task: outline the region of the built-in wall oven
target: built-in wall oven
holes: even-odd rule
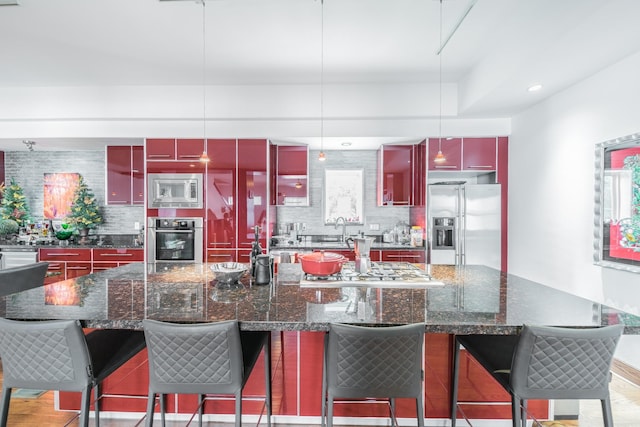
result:
[[[149,262],[190,262],[201,263],[203,260],[203,218],[169,218],[149,217],[147,226],[148,234],[147,246],[148,248],[148,256],[147,258]]]

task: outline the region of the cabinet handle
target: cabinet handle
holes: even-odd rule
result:
[[[436,164],[435,169],[454,169],[458,166],[452,165],[437,165]]]
[[[140,171],[137,169],[132,169],[131,172],[133,173],[137,173]]]
[[[469,168],[493,168],[493,166],[491,165],[470,165],[466,167]]]
[[[187,158],[191,159],[196,158],[200,158],[201,155],[190,155],[184,154],[186,155],[180,155],[177,157],[182,158]]]
[[[387,258],[418,258],[421,256],[417,255],[387,255]]]
[[[209,246],[231,246],[231,242],[221,242],[217,243],[213,242],[215,243],[210,243]]]
[[[76,253],[50,253],[46,255],[49,256],[79,256],[82,254]]]
[[[67,270],[88,270],[88,267],[67,267]]]
[[[173,157],[170,154],[148,154],[148,158],[166,158]]]
[[[240,257],[245,258],[249,258],[250,256],[250,254],[239,254]]]
[[[129,253],[105,253],[101,254],[98,254],[98,256],[103,257],[122,256],[133,256],[133,254]]]
[[[108,200],[108,204],[125,204],[129,203],[129,201],[123,200]]]
[[[48,270],[59,270],[61,269],[61,265],[59,264],[50,264],[48,268]]]

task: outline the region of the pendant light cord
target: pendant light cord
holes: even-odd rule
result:
[[[323,161],[325,160],[324,147],[324,0],[320,0],[321,8],[321,38],[320,42],[321,46],[321,64],[320,87],[320,118],[321,124],[320,128],[321,144],[321,149],[318,160]]]
[[[205,0],[202,0],[202,33],[203,37],[202,50],[202,75],[203,111],[203,138],[206,146],[206,30],[205,7]]]
[[[442,132],[442,52],[441,49],[438,53],[439,59],[439,152],[441,152]],[[442,4],[443,0],[440,0],[439,32],[439,45],[442,46],[442,18],[443,14],[442,10],[443,8]]]

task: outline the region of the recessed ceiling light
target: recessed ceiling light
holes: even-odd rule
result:
[[[341,145],[347,147],[352,145],[352,143],[350,142],[342,142]]]
[[[536,83],[538,84],[534,84],[527,88],[529,89],[526,89],[530,92],[535,92],[541,90],[543,86],[541,85],[543,84]]]

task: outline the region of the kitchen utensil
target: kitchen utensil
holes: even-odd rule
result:
[[[265,285],[270,284],[272,275],[272,270],[271,257],[268,255],[262,254],[257,256],[256,260],[255,271],[255,285]]]
[[[240,278],[248,271],[248,266],[245,264],[233,262],[226,262],[222,263],[215,263],[210,265],[210,268],[213,273],[215,282],[220,285],[231,285],[237,283]]]
[[[299,255],[298,256],[301,263],[302,270],[306,273],[318,276],[326,276],[334,274],[341,271],[343,263],[347,261],[347,258],[341,255],[336,253],[320,251],[321,252],[316,252]]]

